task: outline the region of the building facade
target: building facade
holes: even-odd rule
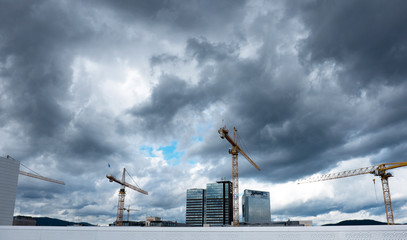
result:
[[[186,199],[186,224],[197,226],[203,226],[204,222],[205,206],[205,190],[203,189],[199,189],[193,188],[195,189],[189,189],[187,190]]]
[[[228,181],[218,181],[215,183],[211,183],[207,184],[206,193],[205,216],[205,224],[210,224],[208,225],[215,226],[230,225],[233,220],[233,209],[232,186],[232,182]]]
[[[270,200],[270,196],[269,192],[251,190],[245,189],[242,199],[242,205],[243,219],[245,223],[252,224],[259,224],[270,223],[271,221]]]
[[[13,221],[14,208],[15,204],[17,189],[18,178],[20,165],[20,161],[8,157],[0,157],[0,225],[12,225]]]

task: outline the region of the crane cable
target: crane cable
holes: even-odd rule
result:
[[[373,179],[374,187],[376,199],[376,203],[378,203],[377,192],[376,190],[375,179]]]
[[[238,133],[237,132],[237,137],[236,144],[239,140],[240,144],[241,142],[242,148],[246,153],[247,154],[250,156],[252,156],[248,150],[248,149],[245,143],[243,137],[242,139]],[[240,145],[239,143],[238,145]]]
[[[38,175],[38,176],[42,176],[40,174],[31,169],[25,165],[20,161],[20,165],[21,165],[32,172]],[[9,158],[15,160],[15,159],[8,155],[7,154],[7,158]]]
[[[128,175],[132,180],[133,182],[136,186],[136,187],[140,188],[133,178],[132,177],[127,170],[126,171]]]
[[[29,170],[34,173],[38,175],[38,176],[42,176],[40,174],[29,168],[22,163],[20,161],[20,165],[21,165]]]

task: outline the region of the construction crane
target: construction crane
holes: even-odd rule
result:
[[[232,155],[232,169],[233,203],[233,226],[239,226],[239,199],[238,166],[238,153],[240,152],[254,167],[260,171],[260,169],[250,158],[237,144],[237,130],[234,126],[233,131],[233,139],[228,135],[229,131],[227,130],[225,125],[225,127],[219,129],[218,132],[219,133],[221,138],[224,139],[228,140],[228,141],[232,146],[231,150],[230,148],[228,153]]]
[[[140,211],[137,209],[131,209],[129,204],[128,208],[126,208],[122,209],[127,211],[127,222],[129,222],[130,211]]]
[[[42,176],[26,166],[18,160],[15,159],[8,155],[5,157],[0,156],[0,168],[2,173],[0,175],[0,182],[2,186],[0,188],[0,225],[12,225],[13,221],[14,210],[15,206],[18,183],[19,176],[22,175],[58,184],[65,185],[65,183],[61,181],[49,178]],[[30,172],[20,171],[21,166],[22,166],[30,170]]]
[[[386,212],[387,222],[388,225],[394,225],[394,218],[391,200],[389,185],[388,178],[394,176],[390,173],[386,172],[388,170],[397,168],[407,166],[407,162],[398,162],[396,163],[384,163],[377,166],[373,166],[351,170],[335,173],[328,174],[319,176],[313,177],[298,181],[298,184],[314,182],[322,181],[341,178],[348,177],[365,174],[374,174],[374,176],[379,176],[381,179],[383,192],[384,202]]]
[[[57,180],[45,177],[42,176],[25,166],[24,164],[20,163],[20,165],[21,165],[35,173],[36,174],[26,172],[24,171],[19,170],[19,174],[22,175],[38,179],[42,180],[59,184],[64,185],[66,184],[62,181]],[[16,159],[14,159],[8,155],[6,157],[8,160],[9,158],[14,160]]]
[[[19,173],[19,174],[34,178],[35,178],[46,181],[55,183],[63,185],[64,185],[66,184],[62,181],[57,180],[45,177],[44,177],[40,175],[33,174],[26,172],[20,170]]]
[[[106,175],[110,182],[116,182],[122,185],[119,191],[118,203],[117,214],[116,225],[118,226],[122,226],[123,220],[123,211],[125,210],[124,206],[124,202],[126,193],[125,191],[125,187],[127,187],[134,190],[146,195],[148,195],[148,192],[140,188],[126,182],[125,179],[125,173],[127,172],[129,175],[131,177],[129,173],[128,173],[124,167],[123,170],[122,179],[121,181],[111,175]]]

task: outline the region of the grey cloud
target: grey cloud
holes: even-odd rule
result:
[[[131,109],[130,113],[139,118],[146,127],[145,129],[157,128],[161,130],[160,126],[167,126],[171,124],[175,116],[187,108],[189,111],[196,112],[202,111],[212,103],[221,99],[221,89],[218,89],[215,83],[210,81],[209,76],[204,76],[199,81],[197,85],[191,85],[177,76],[164,73],[160,78],[159,84],[154,87],[150,100],[141,105],[135,106]],[[211,43],[204,39],[198,39],[192,38],[188,40],[186,50],[192,57],[202,64],[209,60],[217,62],[221,60],[234,58],[235,48],[230,45],[222,43]],[[169,62],[178,61],[178,57],[166,55],[153,56],[150,60],[151,68],[164,62]],[[185,57],[183,61],[189,61]],[[210,65],[208,68],[212,68]]]
[[[386,108],[382,108],[381,104],[373,99],[382,93],[374,92],[367,96],[371,109],[366,110],[364,105],[351,103],[365,100],[357,97],[350,97],[334,86],[315,90],[304,77],[304,72],[295,60],[289,57],[280,59],[280,63],[275,61],[271,52],[276,51],[277,46],[273,46],[273,38],[267,37],[263,37],[272,44],[266,42],[259,50],[263,55],[253,61],[235,59],[226,66],[222,64],[216,65],[211,73],[217,87],[227,89],[223,97],[230,103],[227,111],[228,115],[227,122],[240,125],[241,135],[246,137],[249,144],[248,148],[257,155],[261,151],[259,164],[263,166],[264,173],[259,175],[253,171],[250,175],[273,181],[293,180],[307,174],[333,166],[339,161],[355,157],[360,157],[378,153],[381,149],[392,148],[403,143],[405,138],[403,131],[389,133],[388,129],[398,129],[398,122],[403,125],[404,109],[404,104],[392,104],[404,98],[405,94],[396,94],[392,96],[383,95],[381,102],[386,104]],[[315,45],[315,51],[319,51],[320,45],[330,47],[333,41],[329,41],[312,32],[314,26],[306,21],[306,25],[311,31],[310,37],[304,40],[304,43],[322,41]],[[350,69],[346,68],[340,72],[359,81],[365,80],[354,68]],[[365,138],[364,145],[352,150],[346,148],[346,143],[355,141],[359,138]],[[399,83],[396,76],[388,75],[392,80],[379,81],[375,83],[385,85],[394,80],[394,84]],[[305,44],[300,47],[300,52],[313,51],[311,47]],[[312,12],[311,16],[315,18],[315,24],[325,22],[320,20],[319,15]],[[312,58],[307,60],[304,56],[301,64],[310,64],[317,61]],[[355,53],[362,63],[367,52]],[[325,78],[320,81],[342,81],[340,74],[338,80]],[[276,77],[277,69],[285,74]],[[353,35],[349,34],[349,44],[353,43],[352,39]],[[374,135],[380,130],[384,135]],[[391,18],[400,23],[397,16]],[[236,87],[227,84],[234,81]],[[384,114],[377,114],[378,108]],[[390,45],[385,43],[384,49]],[[242,176],[246,176],[243,168]],[[203,153],[209,149],[202,149]],[[348,31],[357,31],[355,28]],[[345,12],[346,8],[339,10]],[[378,71],[383,68],[377,67]],[[336,27],[330,29],[341,29]]]
[[[198,95],[193,93],[190,90],[194,91],[194,89],[188,86],[186,82],[174,76],[163,76],[161,79],[160,84],[154,88],[151,98],[151,102],[144,103],[142,106],[135,107],[131,112],[136,116],[141,117],[143,122],[147,127],[147,129],[165,125],[171,122],[180,109],[192,104]]]
[[[308,207],[304,207],[304,204],[296,204],[292,205],[288,208],[277,210],[272,210],[272,215],[282,215],[286,217],[301,216],[315,216],[319,214],[324,214],[338,209],[337,203],[332,202],[330,199],[321,199],[319,200],[312,200],[307,202],[306,205]]]
[[[47,199],[55,199],[55,198],[54,194],[44,191],[29,191],[25,190],[21,197],[23,198],[34,199],[44,198]]]
[[[158,66],[168,62],[172,63],[173,62],[181,61],[182,60],[178,58],[180,57],[162,53],[164,54],[156,55],[152,56],[150,60],[150,64],[151,68],[153,68],[158,65]]]
[[[207,39],[203,38],[200,39],[192,38],[188,40],[186,50],[188,54],[189,54],[201,64],[210,60],[214,61],[218,63],[228,59],[233,56],[237,54],[238,50],[238,45],[230,45],[223,43],[210,43]]]
[[[358,92],[363,89],[372,89],[376,85],[397,85],[404,81],[407,72],[404,66],[407,59],[407,34],[402,30],[407,19],[404,13],[407,9],[407,4],[403,1],[384,2],[380,1],[348,1],[340,2],[318,1],[300,2],[298,12],[309,32],[309,36],[300,43],[300,50],[303,61],[307,65],[317,64],[332,60],[342,68],[340,83],[348,92]]]
[[[407,143],[403,142],[400,143],[386,149],[376,156],[372,158],[372,162],[376,164],[386,163],[391,162],[399,162],[403,161],[407,158],[407,154],[405,150],[407,147]]]
[[[212,71],[208,72],[203,71],[202,79],[211,79],[213,86],[209,89],[223,89],[219,91],[210,92],[228,104],[226,123],[227,122],[245,127],[239,129],[242,135],[249,144],[248,148],[255,153],[259,151],[264,152],[261,156],[264,169],[264,176],[270,177],[273,181],[291,176],[294,170],[287,172],[276,170],[291,164],[305,163],[314,158],[328,149],[344,142],[347,133],[338,132],[352,124],[348,122],[337,122],[337,118],[332,113],[336,111],[323,94],[319,98],[326,102],[308,104],[307,94],[309,93],[309,88],[305,83],[298,68],[290,67],[291,72],[286,76],[276,77],[262,57],[251,61],[240,59],[236,56],[228,58],[227,63],[220,62],[214,66]],[[348,114],[349,109],[343,108],[336,103],[338,110]],[[275,152],[287,152],[283,158],[272,154]],[[205,154],[211,150],[204,147],[200,153]],[[325,164],[321,164],[321,168],[332,164],[333,160]],[[242,176],[245,176],[245,169],[242,169]],[[282,67],[278,64],[275,68]],[[318,95],[314,100],[318,101]],[[254,171],[250,171],[254,175]]]
[[[209,4],[201,1],[180,1],[155,0],[146,2],[122,1],[118,2],[104,1],[108,9],[112,8],[116,10],[120,13],[118,17],[122,18],[126,21],[143,21],[154,26],[160,25],[168,28],[175,32],[183,31],[190,32],[212,34],[211,32],[220,33],[233,23],[233,20],[239,20],[240,16],[244,14],[244,7],[247,1],[234,1],[232,5],[227,1],[214,1]]]
[[[204,63],[210,60],[218,63],[214,65],[203,65],[199,83],[197,87],[192,87],[188,92],[192,95],[185,95],[186,84],[179,80],[175,83],[163,78],[159,85],[155,88],[151,99],[152,103],[136,110],[136,115],[146,117],[153,112],[157,115],[152,118],[148,118],[148,122],[160,126],[156,121],[156,117],[161,117],[162,120],[171,120],[178,110],[186,105],[197,106],[201,104],[208,105],[220,100],[229,103],[226,122],[231,121],[244,126],[243,135],[248,137],[248,142],[253,142],[248,146],[255,151],[261,150],[270,154],[264,162],[264,169],[268,177],[273,176],[273,180],[278,179],[284,174],[276,174],[276,161],[279,168],[288,161],[292,163],[300,161],[306,162],[311,158],[326,150],[327,147],[337,144],[340,139],[334,131],[324,131],[327,127],[337,120],[332,114],[321,112],[321,106],[305,106],[309,108],[302,111],[306,88],[301,89],[304,84],[299,74],[291,73],[286,77],[277,78],[271,73],[267,71],[268,65],[264,63],[264,59],[260,58],[253,61],[240,59],[236,53],[236,48],[231,49],[227,44],[210,43],[204,40],[190,39],[187,46],[187,51],[197,58],[197,62]],[[289,152],[289,148],[294,149],[283,159],[275,159],[270,162],[271,151],[285,151]],[[204,147],[202,151],[196,152],[206,155],[212,151]],[[267,129],[279,128],[283,131],[274,131],[267,133]],[[207,93],[206,95],[197,95],[197,91]],[[325,104],[324,108],[328,109],[332,107]],[[290,117],[295,122],[287,122]],[[268,150],[269,146],[272,146],[272,150]],[[237,123],[233,118],[239,119]],[[320,120],[314,121],[319,116]],[[166,114],[168,110],[172,114]],[[226,57],[228,61],[223,61]],[[194,97],[199,96],[199,100]],[[166,106],[171,103],[171,107]]]
[[[2,95],[7,97],[8,101],[1,103],[5,113],[2,117],[3,121],[15,122],[19,123],[22,130],[27,132],[33,142],[37,142],[42,138],[48,138],[59,134],[73,116],[65,106],[70,99],[69,89],[71,85],[72,73],[70,66],[74,49],[72,47],[80,40],[86,37],[76,19],[67,12],[63,5],[49,4],[45,2],[33,2],[21,5],[3,1],[2,6],[0,33],[2,37],[2,43],[0,47],[0,53],[3,67],[0,74],[2,82]],[[78,28],[67,28],[63,26],[78,26]],[[52,17],[58,15],[58,20]]]
[[[93,11],[87,16],[82,15],[83,8],[89,7],[88,5],[74,4],[67,5],[61,2],[54,2],[40,1],[21,4],[4,1],[2,9],[0,33],[2,37],[0,48],[0,54],[2,61],[0,76],[2,84],[0,89],[1,93],[7,100],[0,103],[2,111],[0,120],[4,124],[18,123],[22,142],[31,142],[27,146],[28,155],[17,153],[13,156],[22,159],[33,158],[37,153],[38,156],[56,153],[62,155],[56,156],[59,168],[69,172],[73,171],[77,174],[86,170],[79,162],[85,159],[93,161],[101,161],[106,157],[115,153],[119,143],[110,139],[111,129],[105,129],[107,114],[99,114],[84,110],[90,120],[83,122],[74,119],[76,109],[71,108],[75,96],[70,92],[73,82],[72,63],[77,53],[88,54],[93,52],[88,47],[93,43],[97,46],[104,41],[94,42],[97,31],[89,20],[93,18]]]

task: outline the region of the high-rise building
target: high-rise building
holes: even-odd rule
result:
[[[215,226],[230,225],[233,220],[233,209],[232,186],[232,182],[228,181],[218,181],[215,183],[211,183],[207,184],[206,194],[205,215],[205,224],[207,224]]]
[[[195,189],[189,189],[187,190],[186,203],[186,224],[188,224],[198,226],[203,226],[204,222],[205,204],[205,190],[203,189],[199,189],[193,188]]]
[[[243,218],[245,223],[254,224],[271,223],[270,201],[270,197],[269,192],[259,191],[253,190],[249,190],[245,189],[242,199],[242,206]]]

